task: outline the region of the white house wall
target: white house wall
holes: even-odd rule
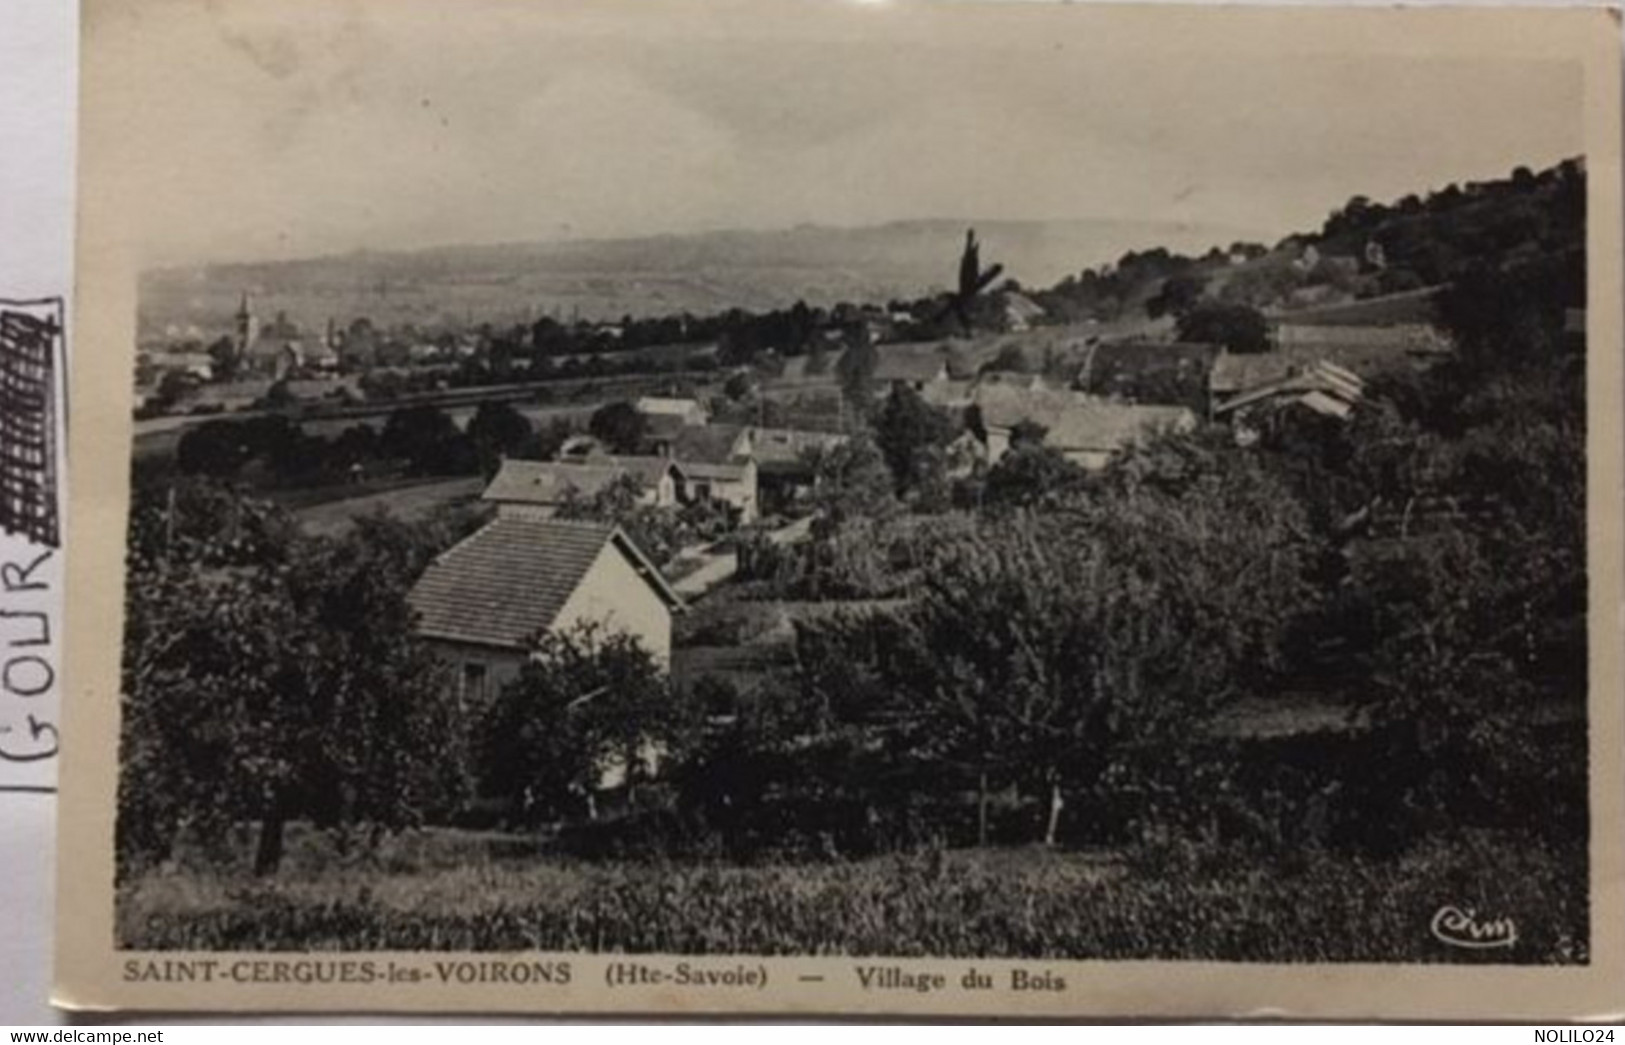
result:
[[[568,630],[586,622],[594,622],[616,631],[624,631],[638,638],[663,669],[669,670],[671,655],[671,615],[669,607],[634,568],[627,556],[612,542],[607,542],[581,582],[560,611],[553,627]]]

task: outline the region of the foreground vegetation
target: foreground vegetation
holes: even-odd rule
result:
[[[1313,849],[1263,871],[1255,855],[1180,845],[1136,848],[1123,853],[1070,853],[1028,848],[977,852],[931,850],[864,861],[734,867],[711,863],[595,864],[529,856],[492,856],[492,843],[383,854],[383,873],[361,876],[342,868],[296,870],[272,882],[232,875],[152,874],[124,887],[119,897],[118,934],[121,947],[164,950],[520,950],[706,954],[794,954],[1038,958],[1170,958],[1191,960],[1585,962],[1587,889],[1566,871],[1573,857],[1506,835],[1474,834],[1430,843],[1397,860],[1345,857]],[[1516,945],[1477,953],[1447,947],[1432,936],[1428,924],[1440,907],[1453,903],[1517,923]]]

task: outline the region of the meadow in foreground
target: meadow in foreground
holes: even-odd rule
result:
[[[1582,963],[1587,960],[1588,916],[1583,858],[1508,835],[1480,833],[1430,841],[1397,858],[1383,860],[1312,851],[1262,861],[1256,854],[1176,847],[1093,853],[1024,849],[928,851],[849,862],[734,867],[707,863],[588,863],[545,856],[516,839],[458,840],[451,848],[419,843],[372,868],[298,865],[276,880],[188,871],[153,872],[124,885],[118,894],[118,944],[131,949],[546,951],[708,954],[782,954],[1258,961],[1360,961]],[[1518,937],[1514,946],[1479,950],[1452,948],[1434,937],[1429,923],[1445,904],[1476,911],[1484,919],[1513,919]]]

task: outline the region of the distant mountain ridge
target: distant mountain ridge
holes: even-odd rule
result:
[[[145,334],[195,326],[205,334],[225,330],[243,292],[251,293],[263,318],[281,312],[310,331],[363,316],[385,326],[519,322],[547,313],[588,318],[713,313],[736,307],[758,311],[804,301],[813,306],[913,298],[952,285],[964,230],[974,225],[989,260],[1002,262],[1008,275],[1029,286],[1048,286],[1066,275],[1112,260],[1127,250],[1157,246],[1196,251],[1249,236],[1246,230],[1168,221],[981,221],[929,219],[848,228],[810,225],[771,231],[720,231],[623,239],[471,245],[155,270],[142,276],[140,310]]]

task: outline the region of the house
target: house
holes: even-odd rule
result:
[[[407,596],[416,617],[416,632],[454,670],[459,702],[476,708],[520,674],[544,632],[593,625],[633,635],[663,669],[670,670],[671,616],[683,610],[683,603],[657,569],[618,527],[606,524],[515,515],[503,515],[434,559]]]
[[[245,369],[280,380],[300,371],[304,364],[304,350],[302,341],[296,338],[280,338],[264,333],[248,347],[244,360]]]
[[[754,459],[753,430],[747,426],[707,424],[686,426],[668,434],[660,443],[658,450],[675,464],[681,478],[680,497],[686,503],[704,500],[720,501],[735,510],[741,522],[751,522],[759,517],[758,474]]]
[[[989,466],[996,463],[1009,448],[1013,429],[1025,421],[1045,428],[1044,444],[1060,451],[1069,460],[1091,471],[1103,468],[1116,453],[1164,431],[1191,431],[1196,425],[1196,415],[1186,407],[1113,403],[1078,392],[1031,389],[1002,384],[979,386],[974,397]]]
[[[709,419],[709,413],[705,406],[695,399],[651,396],[645,396],[637,399],[634,404],[635,410],[647,418],[664,417],[678,418],[683,425],[704,425]]]
[[[234,381],[210,383],[196,388],[188,398],[188,402],[193,412],[224,412],[247,409],[267,395],[275,382],[269,378],[243,378]]]
[[[147,361],[152,368],[160,372],[181,374],[206,382],[212,380],[216,363],[215,358],[206,352],[186,351],[167,351],[152,354]]]
[[[482,500],[497,505],[498,516],[551,517],[568,502],[591,498],[630,474],[642,481],[643,491],[636,503],[666,508],[677,503],[678,477],[670,461],[662,458],[610,457],[605,456],[581,461],[537,461],[505,459],[481,496]]]
[[[1259,353],[1239,353],[1221,352],[1214,362],[1209,379],[1210,412],[1216,416],[1223,405],[1239,396],[1268,387],[1306,372],[1323,363],[1352,375],[1362,382],[1384,373],[1418,369],[1437,357],[1430,353],[1414,354],[1404,344],[1373,342],[1365,344],[1294,345]]]
[[[771,510],[786,507],[812,490],[815,478],[812,459],[816,454],[829,451],[846,443],[849,437],[845,434],[782,428],[754,428],[752,432],[752,451],[757,468],[760,498]]]
[[[946,354],[907,351],[894,346],[886,346],[881,349],[873,376],[877,394],[888,394],[894,386],[906,386],[920,393],[934,383],[945,382],[950,379],[949,361]]]
[[[950,379],[929,384],[917,393],[923,402],[931,406],[952,410],[962,410],[972,404],[974,391],[979,382],[995,375],[984,375],[983,378],[968,380]]]
[[[1089,346],[1076,379],[1077,388],[1093,396],[1127,403],[1147,405],[1183,406],[1201,415],[1208,413],[1209,382],[1214,361],[1219,354],[1219,346],[1201,343],[1160,343],[1136,341],[1114,341]]]
[[[1024,421],[1039,425],[1047,429],[1054,427],[1060,417],[1068,411],[1082,408],[1091,401],[1081,392],[1027,387],[1018,383],[998,381],[979,381],[971,393],[971,409],[966,410],[979,424],[987,450],[987,464],[995,464],[1008,448],[1012,430]]]
[[[693,461],[721,464],[751,455],[750,428],[742,425],[722,424],[689,425],[676,424],[657,431],[651,430],[646,437],[648,449],[656,455],[683,461]]]
[[[1215,404],[1213,414],[1214,420],[1225,420],[1231,422],[1237,443],[1248,445],[1257,441],[1267,419],[1285,409],[1304,409],[1319,415],[1344,420],[1350,416],[1364,394],[1364,382],[1353,372],[1322,359],[1288,375],[1243,391]]]
[[[1025,294],[1013,291],[1003,294],[1002,311],[1007,329],[1013,332],[1025,332],[1041,322],[1047,315],[1043,307]]]
[[[608,453],[603,441],[589,434],[574,434],[564,440],[555,456],[559,459],[579,462]]]
[[[1166,433],[1182,433],[1194,430],[1197,423],[1196,415],[1188,408],[1176,406],[1147,406],[1096,401],[1063,413],[1046,433],[1044,443],[1057,449],[1071,462],[1091,472],[1103,469],[1117,453]]]
[[[717,463],[698,461],[679,461],[672,464],[680,478],[679,495],[685,503],[715,502],[726,505],[741,525],[753,522],[759,517],[758,492],[758,465],[749,457],[742,460]]]

